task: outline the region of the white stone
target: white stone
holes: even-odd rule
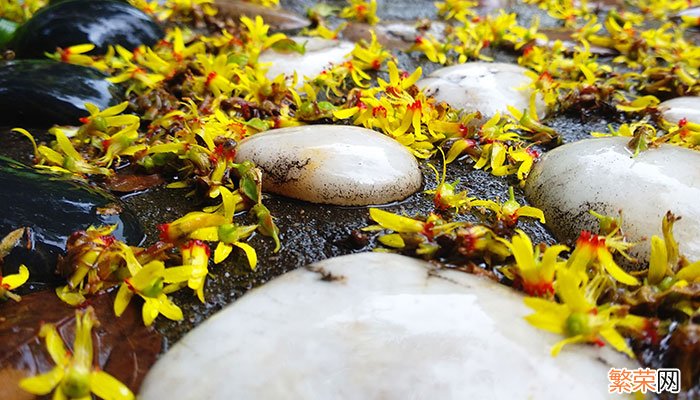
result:
[[[662,112],[663,117],[670,122],[674,123],[678,123],[681,119],[686,118],[688,122],[700,124],[700,97],[694,96],[683,96],[662,102],[659,106]]]
[[[642,152],[636,157],[632,158],[633,153],[626,146],[630,138],[618,138],[589,139],[564,145],[546,153],[533,169],[526,184],[525,191],[530,202],[543,210],[548,224],[559,239],[565,241],[574,241],[582,229],[597,231],[599,222],[588,213],[589,209],[608,215],[616,216],[619,210],[623,210],[623,228],[632,241],[645,241],[630,252],[642,260],[647,260],[649,253],[649,240],[651,235],[661,235],[661,220],[668,210],[683,218],[674,225],[674,234],[680,245],[680,251],[692,260],[700,260],[700,152],[666,144]]]
[[[419,29],[415,22],[403,21],[383,21],[374,26],[364,23],[351,22],[342,31],[344,38],[357,42],[361,40],[371,41],[371,31],[375,32],[377,40],[382,46],[392,49],[407,51],[414,45],[417,38],[423,36],[430,36],[440,41],[444,40],[445,23],[435,21],[431,21],[426,29]]]
[[[562,338],[532,327],[522,318],[532,311],[523,304],[522,297],[511,289],[484,278],[456,271],[435,270],[426,262],[393,254],[365,253],[329,259],[286,274],[248,293],[189,333],[160,359],[146,377],[139,398],[143,400],[291,399],[318,400],[340,399],[385,400],[426,399],[592,400],[624,397],[608,394],[607,371],[612,367],[636,368],[636,363],[611,348],[580,344],[568,346],[555,358],[550,355],[551,346]]]
[[[266,73],[267,79],[273,79],[282,74],[290,78],[296,72],[298,79],[298,86],[302,86],[305,77],[314,78],[324,70],[329,68],[333,65],[342,63],[350,59],[349,55],[354,48],[354,44],[350,42],[342,40],[332,40],[315,37],[303,37],[299,36],[290,38],[299,43],[305,43],[305,53],[301,54],[297,52],[283,52],[272,49],[269,49],[261,53],[258,59],[258,63],[271,63]]]
[[[360,205],[383,204],[403,199],[419,190],[422,184],[422,175],[414,156],[398,142],[373,130],[356,127],[336,125],[309,125],[296,127],[277,129],[255,135],[242,141],[237,148],[236,161],[251,160],[263,170],[263,190],[311,202],[341,205]]]
[[[521,111],[529,107],[530,96],[532,92],[529,88],[532,80],[524,73],[528,70],[515,64],[479,62],[470,62],[436,70],[416,83],[428,95],[434,96],[438,101],[444,102],[455,108],[462,109],[468,112],[480,111],[486,120],[500,111],[502,115],[509,113],[507,106],[510,105]],[[545,104],[539,95],[536,100],[537,114],[542,118],[545,114]]]

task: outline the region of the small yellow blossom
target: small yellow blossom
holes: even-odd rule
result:
[[[545,297],[551,298],[554,294],[554,288],[553,284],[556,271],[566,265],[566,261],[559,260],[559,254],[569,249],[563,245],[556,245],[548,247],[542,253],[539,246],[533,247],[531,240],[522,230],[516,230],[516,235],[514,235],[511,242],[501,239],[502,242],[511,250],[516,262],[515,268],[510,270],[515,274],[516,281],[526,293],[532,296]]]
[[[349,5],[342,9],[339,15],[340,18],[352,19],[361,22],[365,22],[371,25],[377,24],[380,20],[376,14],[377,8],[377,0],[349,0]]]
[[[92,328],[98,324],[92,307],[88,307],[84,312],[76,311],[75,324],[75,339],[72,351],[68,351],[65,347],[62,338],[53,324],[44,324],[41,328],[39,336],[45,339],[47,350],[56,366],[48,372],[40,375],[22,379],[19,384],[22,389],[33,394],[42,396],[54,392],[53,399],[64,400],[90,399],[92,394],[106,400],[131,400],[135,398],[129,388],[109,374],[94,367],[93,351]]]
[[[565,345],[576,343],[593,343],[600,346],[604,345],[603,339],[617,350],[634,359],[634,354],[623,337],[617,329],[623,328],[641,331],[647,325],[644,318],[629,314],[625,307],[612,305],[596,306],[598,280],[592,280],[588,285],[584,285],[578,274],[565,268],[560,268],[557,273],[555,288],[556,293],[561,303],[535,297],[529,297],[525,299],[525,304],[536,312],[526,317],[527,321],[534,326],[567,337],[552,348],[552,355],[556,356]]]

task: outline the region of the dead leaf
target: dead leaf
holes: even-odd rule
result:
[[[44,291],[23,296],[21,303],[5,302],[0,305],[0,338],[3,338],[0,348],[0,396],[4,400],[24,400],[32,397],[18,388],[18,383],[24,376],[31,376],[49,371],[54,365],[45,348],[45,343],[37,336],[42,322],[55,324],[67,347],[71,348],[74,340],[75,332],[75,309],[61,301],[53,291]],[[128,386],[136,394],[143,379],[161,351],[162,338],[156,331],[143,325],[139,306],[133,301],[121,317],[116,317],[112,309],[114,293],[106,293],[88,298],[89,304],[93,307],[101,325],[93,330],[96,364]]]
[[[17,246],[21,239],[27,228],[22,228],[16,229],[7,234],[0,242],[0,264],[5,257],[11,252],[13,248]]]
[[[163,184],[166,181],[158,174],[144,175],[128,174],[117,174],[105,182],[105,187],[111,191],[125,193],[143,190]]]

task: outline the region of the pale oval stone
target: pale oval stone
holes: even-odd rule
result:
[[[665,101],[659,104],[659,108],[662,112],[663,117],[670,122],[677,123],[684,118],[689,122],[700,124],[700,97],[694,96],[684,96]]]
[[[515,64],[479,62],[471,62],[439,69],[417,82],[417,86],[422,89],[426,94],[434,97],[439,101],[445,102],[454,108],[462,109],[468,112],[480,111],[486,120],[497,113],[509,113],[507,106],[510,105],[521,111],[529,107],[529,102],[532,91],[528,88],[532,80],[524,73],[528,70]],[[542,118],[545,114],[545,104],[539,95],[536,100],[537,114]]]
[[[691,7],[684,10],[678,12],[670,18],[677,20],[683,19],[681,18],[683,17],[694,18],[698,18],[700,21],[700,7],[696,6],[697,7]],[[696,26],[697,28],[697,23]]]
[[[556,236],[562,241],[574,241],[582,230],[598,231],[598,220],[588,213],[590,209],[615,217],[620,209],[623,213],[623,228],[632,241],[643,241],[630,252],[642,260],[649,259],[649,238],[653,235],[661,235],[661,220],[668,210],[683,218],[674,225],[675,238],[680,242],[680,251],[692,260],[700,260],[700,172],[700,152],[666,144],[642,152],[635,158],[626,145],[630,138],[618,138],[589,139],[564,145],[545,154],[532,170],[525,187],[526,194],[530,202],[543,210],[548,224]]]
[[[446,26],[443,22],[432,21],[427,25],[423,27],[419,27],[415,22],[401,21],[383,21],[378,24],[373,26],[365,23],[351,22],[342,31],[344,37],[355,42],[362,40],[369,42],[371,39],[371,31],[375,32],[377,40],[381,45],[387,48],[407,51],[414,45],[417,38],[423,36],[429,35],[440,41],[444,40],[444,31]]]
[[[350,206],[380,204],[401,200],[418,191],[422,184],[422,175],[414,156],[398,142],[373,130],[357,127],[334,125],[309,125],[272,130],[255,135],[242,141],[237,148],[236,161],[251,160],[263,170],[263,190],[310,202]]]
[[[576,30],[565,28],[558,27],[554,28],[544,28],[538,29],[538,33],[546,34],[546,39],[537,38],[534,43],[538,46],[546,47],[551,49],[557,41],[560,41],[563,47],[563,50],[569,54],[573,54],[577,49],[583,46],[578,41],[573,38],[573,34],[577,31]],[[600,46],[590,45],[589,50],[591,54],[603,56],[610,56],[620,54],[617,50]]]
[[[621,397],[608,393],[607,373],[610,367],[634,369],[636,363],[611,348],[580,344],[568,346],[555,358],[550,355],[551,346],[563,338],[531,326],[522,318],[531,313],[520,294],[486,278],[455,271],[433,269],[430,263],[394,254],[364,253],[325,260],[286,274],[248,293],[189,333],[160,359],[146,377],[139,398],[143,400],[256,399],[361,399],[366,400],[449,399],[571,399],[594,400]]]
[[[305,77],[313,78],[320,74],[323,70],[328,69],[333,65],[342,63],[350,59],[349,55],[354,48],[354,44],[350,42],[342,40],[332,40],[315,37],[302,37],[300,36],[291,38],[298,43],[305,43],[305,53],[301,54],[297,52],[283,52],[273,49],[269,49],[261,53],[258,59],[259,63],[271,63],[266,74],[268,79],[273,79],[282,73],[289,78],[296,72],[300,87]]]

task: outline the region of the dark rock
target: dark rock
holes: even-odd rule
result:
[[[0,185],[3,189],[0,195],[0,237],[15,229],[25,227],[30,228],[30,237],[24,245],[16,247],[4,260],[2,267],[3,275],[14,273],[18,270],[20,264],[24,264],[30,269],[30,283],[54,285],[60,282],[59,277],[54,273],[58,255],[63,253],[67,239],[74,231],[86,229],[90,226],[117,225],[113,235],[131,245],[138,245],[143,239],[143,233],[136,217],[121,204],[116,198],[105,192],[91,187],[84,183],[54,175],[43,174],[8,159],[0,157]]]
[[[17,30],[8,47],[13,50],[18,58],[42,58],[45,52],[54,52],[59,47],[64,48],[79,44],[90,43],[95,45],[94,54],[105,53],[110,45],[120,45],[132,50],[142,44],[153,45],[164,35],[162,28],[158,26],[154,20],[140,10],[126,3],[118,1],[103,1],[71,0],[57,3],[41,10]]]
[[[18,60],[0,63],[0,107],[3,111],[0,115],[0,126],[47,127],[53,124],[78,124],[78,119],[88,115],[83,103],[90,102],[102,109],[118,103],[120,99],[118,87],[107,81],[106,75],[92,68],[46,60]]]

